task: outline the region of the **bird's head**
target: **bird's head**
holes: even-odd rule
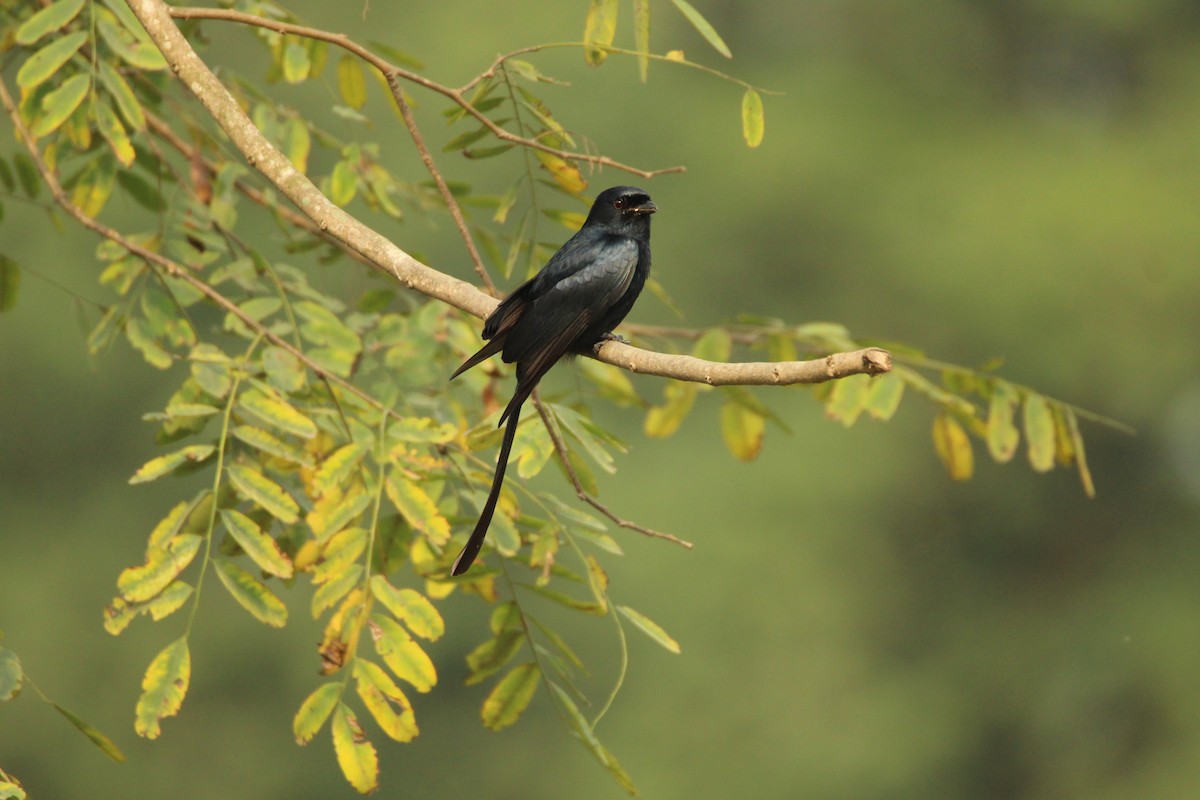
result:
[[[645,191],[639,188],[628,186],[617,186],[605,190],[598,195],[591,208],[585,225],[599,224],[608,226],[625,227],[636,229],[648,229],[650,215],[656,212],[657,208]]]

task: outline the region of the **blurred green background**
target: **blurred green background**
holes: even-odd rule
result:
[[[658,63],[643,86],[629,58],[587,69],[578,50],[533,56],[538,68],[573,85],[543,92],[562,120],[615,158],[650,168],[685,163],[689,171],[645,183],[660,207],[654,230],[655,273],[696,327],[748,313],[846,323],[855,334],[904,341],[940,358],[974,365],[1000,355],[1004,376],[1136,426],[1136,437],[1084,424],[1099,497],[1087,501],[1073,472],[1037,476],[1021,462],[997,467],[977,447],[977,478],[952,485],[930,447],[931,410],[911,396],[891,424],[833,425],[805,389],[760,392],[795,432],[770,431],[760,460],[737,464],[722,446],[710,396],[673,439],[646,440],[637,410],[603,407],[598,414],[633,445],[601,495],[619,514],[697,542],[692,552],[618,532],[628,556],[607,559],[614,597],[652,616],[683,644],[674,657],[633,633],[631,674],[599,733],[648,798],[1193,798],[1200,783],[1200,137],[1200,6],[1185,0],[968,0],[704,3],[697,5],[725,37],[736,59],[723,63],[667,3],[654,3],[653,43],[785,94],[766,98],[767,139],[753,152],[741,144],[737,87]],[[146,663],[178,630],[178,622],[136,625],[116,640],[99,623],[120,569],[139,560],[148,531],[183,490],[177,482],[130,488],[127,476],[157,452],[141,413],[161,408],[173,385],[122,344],[94,360],[87,357],[72,295],[104,301],[90,235],[53,229],[40,209],[6,200],[0,248],[26,266],[19,306],[0,321],[0,628],[42,690],[116,738],[130,762],[114,766],[29,692],[0,708],[0,761],[38,797],[350,798],[324,733],[305,750],[291,742],[290,716],[315,682],[317,629],[297,596],[284,631],[265,630],[219,592],[208,592],[193,641],[193,685],[182,712],[152,744],[132,734],[133,707]],[[378,737],[384,797],[613,798],[622,793],[560,724],[543,692],[515,730],[491,735],[477,721],[485,689],[461,686],[464,654],[486,635],[479,601],[457,596],[442,605],[450,633],[430,648],[442,685],[415,700],[421,736],[404,747]],[[587,3],[472,3],[293,3],[309,24],[391,44],[425,62],[435,80],[461,84],[503,50],[579,38]],[[402,225],[368,219],[429,263],[470,280],[468,263],[449,224],[419,218]],[[339,128],[339,135],[380,141],[400,175],[423,179],[406,134],[375,95],[376,129]],[[594,666],[596,688],[615,678],[615,643],[609,622],[572,622],[567,634]],[[266,64],[241,30],[207,22],[213,60],[261,77]],[[517,169],[515,161],[478,166],[444,155],[446,176],[498,194]],[[430,138],[449,139],[436,98],[413,91]],[[665,305],[647,295],[630,321],[676,323]],[[593,189],[634,180],[612,171],[591,177]],[[623,7],[618,44],[631,45],[629,7]],[[647,397],[659,396],[657,380],[636,379]]]

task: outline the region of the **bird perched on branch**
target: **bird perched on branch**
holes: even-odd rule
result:
[[[450,379],[499,352],[504,362],[516,364],[517,385],[498,423],[507,423],[491,488],[480,517],[468,541],[452,566],[451,575],[465,574],[480,551],[498,500],[522,405],[548,370],[563,357],[590,352],[601,342],[612,337],[611,330],[625,318],[643,288],[650,266],[650,216],[658,209],[644,190],[622,185],[599,193],[583,226],[550,259],[540,272],[503,300],[485,321],[481,338],[489,341],[457,369]]]

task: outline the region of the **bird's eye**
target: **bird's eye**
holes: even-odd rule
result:
[[[627,202],[625,198],[620,197],[613,200],[613,207],[616,209],[622,209],[626,206]]]

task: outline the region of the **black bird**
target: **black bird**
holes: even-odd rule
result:
[[[522,405],[549,369],[564,356],[587,353],[604,340],[612,337],[611,330],[624,319],[642,290],[650,268],[650,216],[658,209],[644,190],[628,186],[617,186],[599,193],[582,228],[554,254],[540,272],[506,297],[486,319],[481,337],[489,342],[460,366],[450,379],[499,352],[505,363],[516,363],[516,388],[498,423],[507,424],[490,493],[470,538],[452,566],[451,575],[460,575],[467,571],[479,553],[496,506]]]

